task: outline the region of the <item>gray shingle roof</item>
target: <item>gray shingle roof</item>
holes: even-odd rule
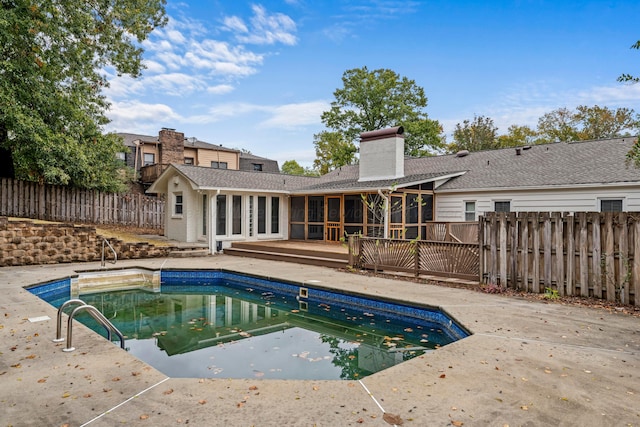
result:
[[[292,190],[306,185],[318,178],[254,171],[248,171],[224,169],[215,169],[211,168],[174,164],[172,166],[202,189],[232,189],[266,191],[290,192]]]
[[[557,186],[592,185],[619,183],[640,183],[640,171],[626,161],[626,155],[636,140],[635,136],[615,139],[537,145],[521,150],[518,156],[514,148],[473,152],[463,157],[448,155],[405,159],[405,177],[388,180],[358,182],[358,165],[344,166],[320,177],[306,177],[272,173],[215,169],[180,165],[172,165],[202,189],[237,189],[287,192],[297,194],[315,193],[352,192],[389,188],[395,185],[399,187],[430,181],[440,178],[454,176],[438,188],[437,191],[449,191],[491,189],[530,188]]]
[[[138,140],[149,143],[158,143],[158,136],[144,135],[140,134],[126,133],[116,133],[124,139],[124,144],[131,147],[135,146],[133,141]],[[208,143],[203,141],[197,140],[192,143],[185,139],[184,144],[185,147],[190,147],[207,149],[232,152],[239,152],[239,150],[235,149],[228,148],[221,145],[217,145]]]
[[[626,156],[636,139],[635,137],[613,139],[537,145],[522,150],[519,156],[514,148],[473,152],[464,157],[452,155],[405,160],[405,174],[459,170],[466,170],[467,173],[444,184],[438,190],[453,190],[495,188],[515,188],[606,184],[613,183],[640,182],[640,170],[626,162]]]

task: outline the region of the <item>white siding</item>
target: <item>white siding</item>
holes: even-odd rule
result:
[[[187,180],[176,174],[168,179],[167,198],[167,204],[165,218],[165,234],[169,239],[184,242],[197,242],[197,235],[196,222],[200,208],[200,204],[196,192],[192,190]],[[183,211],[182,215],[174,215],[175,194],[182,194],[183,198]]]
[[[628,211],[640,211],[640,186],[607,186],[595,188],[559,189],[549,189],[518,191],[440,193],[436,194],[435,220],[451,222],[464,221],[464,201],[476,201],[477,216],[493,211],[495,201],[511,201],[511,212],[523,212],[527,211],[544,212],[567,212],[600,211],[600,198],[623,199],[623,210]]]

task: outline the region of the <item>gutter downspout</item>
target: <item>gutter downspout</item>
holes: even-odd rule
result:
[[[388,238],[389,234],[388,215],[388,211],[389,201],[388,196],[383,193],[381,189],[377,189],[378,193],[384,200],[384,205],[383,226],[384,234],[383,238]]]

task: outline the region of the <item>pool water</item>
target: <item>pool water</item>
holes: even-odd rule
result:
[[[358,297],[342,296],[332,299],[332,293],[297,287],[297,294],[285,291],[290,285],[270,288],[262,281],[254,283],[249,280],[236,281],[228,278],[204,281],[200,283],[163,280],[160,293],[142,289],[80,295],[81,299],[101,311],[125,336],[127,351],[171,377],[218,378],[311,379],[359,379],[459,339],[461,330],[451,322],[443,324],[434,321],[434,313],[427,309],[393,310],[388,303],[375,307],[363,305]],[[85,315],[79,315],[77,319],[104,336],[104,328]],[[47,298],[55,306],[60,306],[68,297]],[[82,342],[74,343],[80,349]]]

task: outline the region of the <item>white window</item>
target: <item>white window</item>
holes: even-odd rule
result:
[[[183,212],[183,197],[182,193],[175,193],[173,194],[174,206],[174,211],[173,209],[174,216],[182,216]]]
[[[465,207],[465,221],[476,221],[476,202],[474,201],[466,201],[465,203],[464,201]]]
[[[184,160],[184,164],[187,165],[194,165],[194,158],[192,157],[185,157]]]
[[[155,164],[155,154],[153,153],[144,153],[144,166]]]
[[[116,154],[116,158],[121,161],[124,162],[126,162],[126,153],[124,152],[117,152]]]
[[[623,199],[600,199],[600,212],[623,212]]]
[[[211,168],[220,169],[227,169],[228,167],[228,162],[222,162],[212,161],[211,164]]]
[[[510,205],[510,201],[495,201],[494,204],[494,211],[497,212],[510,212],[511,210]]]

